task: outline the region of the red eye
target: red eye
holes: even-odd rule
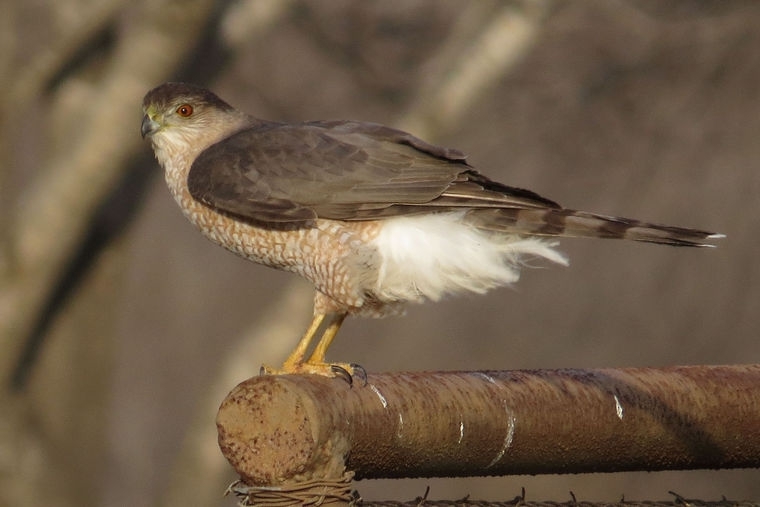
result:
[[[193,113],[193,108],[191,105],[187,104],[182,104],[184,105],[179,106],[176,111],[180,116],[184,117],[188,117],[192,115]]]

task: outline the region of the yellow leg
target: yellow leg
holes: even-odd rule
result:
[[[313,365],[318,365],[325,364],[325,358],[326,352],[341,326],[346,317],[346,313],[334,313],[329,315],[330,319],[326,328],[321,338],[307,362]]]
[[[303,336],[293,351],[285,361],[282,368],[283,372],[295,372],[304,361],[304,358],[310,344],[313,340],[319,328],[326,316],[325,314],[316,314]]]
[[[262,367],[262,372],[273,374],[309,373],[333,377],[336,376],[336,370],[345,372],[349,377],[353,372],[353,366],[346,364],[332,364],[325,362],[325,355],[330,345],[346,317],[346,313],[330,313],[326,314],[316,314],[305,333],[292,352],[285,361],[280,370],[274,370],[267,367]],[[306,354],[320,327],[326,323],[325,329],[308,360],[304,360]]]

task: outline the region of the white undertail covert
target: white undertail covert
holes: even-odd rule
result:
[[[425,299],[436,301],[448,294],[465,293],[483,293],[491,289],[516,282],[519,278],[521,267],[532,258],[543,258],[562,265],[568,265],[567,258],[554,248],[558,242],[534,237],[491,233],[474,228],[463,220],[465,211],[404,216],[385,220],[378,235],[373,242],[379,253],[380,263],[375,290],[381,300],[409,300],[419,302]]]

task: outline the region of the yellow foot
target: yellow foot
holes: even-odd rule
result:
[[[299,363],[290,363],[286,362],[280,369],[275,369],[265,365],[261,367],[260,374],[265,375],[299,374],[308,374],[319,375],[327,377],[338,377],[343,379],[351,385],[353,384],[353,379],[358,377],[365,385],[367,381],[367,375],[365,369],[358,364],[338,363],[312,362],[307,361]]]

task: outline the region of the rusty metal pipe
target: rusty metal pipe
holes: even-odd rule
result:
[[[651,368],[372,374],[364,386],[357,380],[351,388],[345,380],[303,375],[263,376],[244,381],[231,392],[220,407],[217,422],[221,450],[248,485],[274,485],[328,477],[341,477],[347,467],[359,478],[460,476],[716,468],[760,467],[760,365]]]

